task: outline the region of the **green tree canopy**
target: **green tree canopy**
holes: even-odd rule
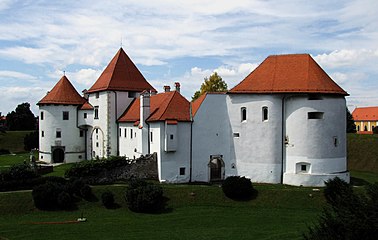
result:
[[[353,117],[349,110],[347,108],[346,118],[347,116],[347,130],[346,128],[347,133],[356,133],[356,125],[355,125]]]
[[[196,100],[196,99],[204,93],[209,92],[223,92],[228,90],[228,87],[225,81],[223,81],[222,77],[221,77],[216,73],[218,72],[214,72],[209,78],[204,78],[204,81],[201,86],[199,90],[195,92],[192,98],[192,101]]]
[[[8,129],[12,131],[17,130],[33,130],[35,129],[36,121],[34,114],[31,112],[30,108],[30,104],[26,102],[26,103],[19,104],[15,110],[10,113],[8,113],[6,119],[7,119],[7,123]]]

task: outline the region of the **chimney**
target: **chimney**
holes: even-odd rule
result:
[[[84,98],[88,100],[89,95],[87,89],[84,89],[82,92]]]
[[[164,86],[164,92],[170,92],[170,86]]]
[[[149,117],[150,113],[150,93],[147,91],[143,91],[140,95],[140,122],[139,126],[143,127],[147,118]]]
[[[180,83],[179,82],[175,82],[175,88],[177,92],[180,92]]]

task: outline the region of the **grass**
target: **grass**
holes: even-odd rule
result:
[[[69,163],[67,164],[63,164],[56,166],[54,166],[53,170],[54,171],[45,175],[46,176],[57,176],[64,177],[65,171],[72,167],[75,163]]]
[[[101,206],[101,202],[91,202],[81,201],[78,205],[79,210],[73,211],[49,212],[36,210],[33,206],[30,192],[0,193],[0,236],[11,239],[41,239],[41,235],[45,239],[252,239],[300,239],[302,233],[306,228],[318,215],[324,203],[322,192],[312,192],[310,188],[288,187],[277,185],[258,185],[259,196],[254,200],[246,202],[236,202],[224,197],[220,187],[216,186],[182,185],[163,185],[165,195],[169,198],[167,212],[160,214],[140,214],[131,212],[127,209],[123,196],[126,186],[100,186],[94,187],[94,193],[99,197],[106,189],[110,189],[116,196],[116,202],[122,206],[111,211]],[[88,221],[84,223],[74,224],[31,224],[37,222],[76,220],[83,212]],[[308,197],[310,193],[314,194],[312,198]],[[192,196],[192,192],[196,194]]]
[[[367,171],[375,173],[378,173],[378,134],[369,135],[353,134],[348,134],[348,144],[347,148],[348,158],[348,166],[349,170],[360,171]]]
[[[6,133],[0,133],[0,149],[6,149],[13,153],[16,153],[25,152],[24,147],[24,136],[33,131],[6,131]]]

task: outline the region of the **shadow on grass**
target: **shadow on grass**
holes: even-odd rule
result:
[[[232,200],[241,202],[245,202],[253,200],[257,198],[259,193],[258,192],[256,189],[253,189],[252,194],[251,192],[250,196],[239,197],[235,197],[225,196]]]
[[[363,179],[354,177],[350,177],[350,184],[356,186],[364,186],[369,184],[369,182]]]

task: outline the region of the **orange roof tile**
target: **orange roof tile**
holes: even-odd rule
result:
[[[341,87],[337,85],[315,61],[309,54],[291,54],[287,55],[275,55],[267,57],[264,61],[241,82],[229,91],[229,93],[319,93],[330,94],[349,95]]]
[[[140,92],[147,89],[149,90],[156,91],[147,81],[135,65],[127,55],[122,48],[120,48],[98,79],[88,91],[89,93],[94,92],[110,90],[123,91],[135,91]]]
[[[205,99],[207,95],[207,93],[205,93],[203,94],[190,104],[192,104],[192,115],[195,116],[200,107],[202,103]]]
[[[94,109],[92,105],[87,101],[81,106],[80,110],[93,110]]]
[[[190,112],[189,114],[190,107],[190,103],[177,91],[173,91],[169,92],[166,92],[151,96],[150,99],[150,115],[147,120],[148,122],[159,121],[171,120],[184,121],[190,121]],[[134,100],[132,104],[118,120],[120,122],[134,122],[140,120],[140,98]]]
[[[66,76],[63,76],[48,94],[40,100],[37,104],[37,105],[44,104],[61,104],[80,105],[84,104],[86,100],[81,96],[80,96]]]
[[[378,121],[378,107],[363,107],[359,108],[355,108],[352,114],[354,121]]]

